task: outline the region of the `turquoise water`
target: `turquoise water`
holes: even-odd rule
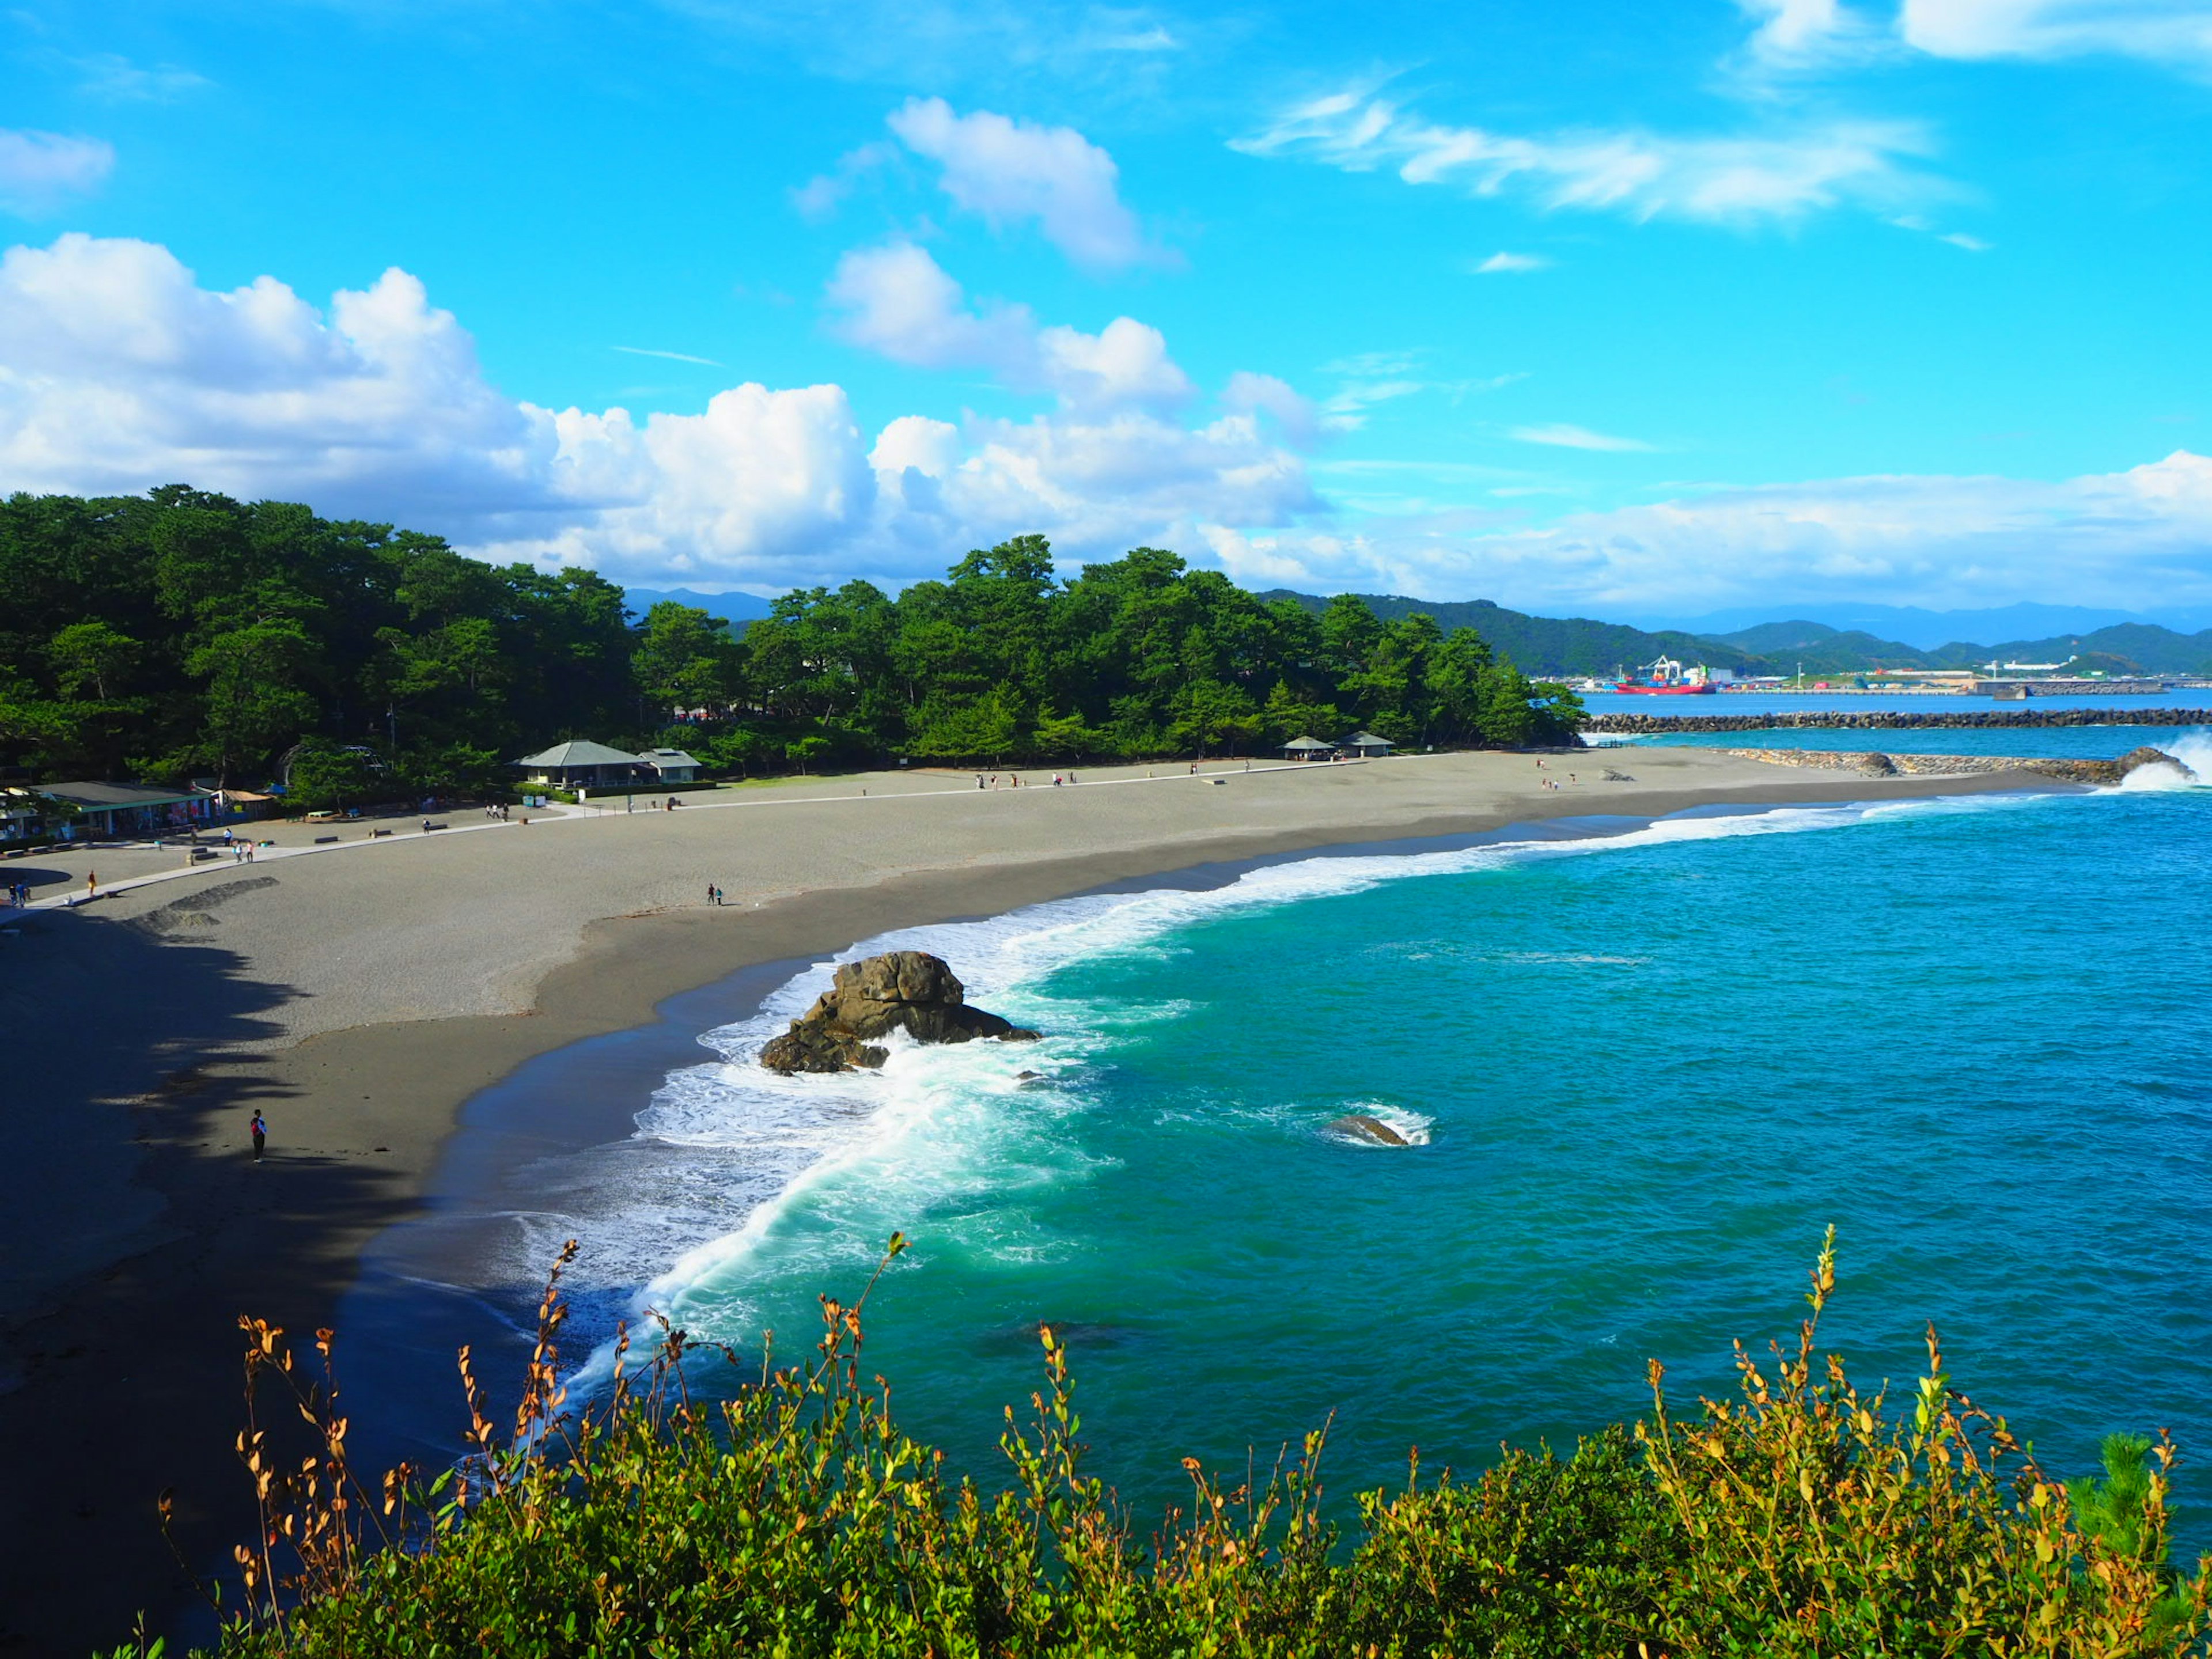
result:
[[[1096,1466],[1146,1512],[1182,1492],[1181,1455],[1238,1468],[1332,1417],[1335,1492],[1395,1479],[1416,1443],[1426,1464],[1483,1465],[1501,1442],[1557,1442],[1645,1408],[1644,1360],[1661,1358],[1680,1393],[1728,1388],[1729,1343],[1788,1336],[1824,1225],[1838,1228],[1842,1284],[1826,1334],[1863,1381],[1914,1375],[1933,1318],[1957,1386],[2008,1416],[2057,1473],[2082,1472],[2103,1432],[2170,1425],[2193,1457],[2181,1484],[2207,1541],[2212,1450],[2212,1043],[2203,1015],[2212,926],[2212,790],[2151,790],[1695,816],[1607,838],[1273,866],[1217,891],[1104,896],[879,941],[939,950],[969,981],[973,1000],[1048,1031],[1042,1044],[899,1050],[879,1078],[772,1079],[750,1055],[823,981],[808,974],[712,1042],[729,1058],[672,1074],[641,1123],[642,1139],[688,1152],[666,1187],[629,1195],[659,1261],[643,1298],[696,1333],[750,1346],[770,1327],[787,1354],[812,1340],[818,1291],[850,1296],[896,1227],[915,1242],[875,1293],[866,1350],[909,1428],[994,1480],[1000,1409],[1037,1385],[1036,1322],[1068,1333]],[[1420,1144],[1393,1150],[1349,1143],[1327,1127],[1352,1109],[1385,1116]],[[701,1243],[681,1257],[669,1247],[672,1215]]]

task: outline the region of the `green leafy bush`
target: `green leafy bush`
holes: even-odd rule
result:
[[[1652,1415],[1583,1440],[1571,1457],[1516,1449],[1474,1480],[1425,1479],[1416,1458],[1402,1491],[1362,1497],[1356,1538],[1341,1538],[1320,1508],[1321,1431],[1260,1483],[1227,1486],[1188,1459],[1189,1504],[1143,1539],[1108,1490],[1086,1474],[1066,1352],[1048,1328],[1039,1332],[1046,1376],[1024,1427],[1006,1410],[1007,1485],[988,1494],[896,1428],[883,1379],[863,1379],[861,1307],[823,1299],[824,1334],[805,1365],[763,1370],[726,1401],[694,1398],[688,1380],[697,1361],[736,1364],[668,1329],[642,1368],[623,1338],[611,1388],[573,1412],[557,1381],[557,1268],[511,1431],[493,1424],[463,1351],[471,1456],[424,1487],[404,1468],[372,1491],[354,1478],[321,1332],[322,1378],[295,1370],[278,1330],[246,1320],[249,1401],[276,1381],[314,1435],[310,1455],[295,1457],[257,1419],[239,1443],[263,1505],[263,1536],[236,1552],[246,1593],[219,1650],[232,1659],[465,1656],[2021,1656],[2100,1659],[2206,1651],[2206,1577],[2184,1582],[2166,1565],[2168,1444],[2133,1440],[2107,1456],[2106,1479],[2069,1488],[2044,1475],[2005,1426],[1951,1389],[1931,1330],[1929,1369],[1902,1413],[1850,1384],[1839,1358],[1817,1352],[1817,1322],[1834,1285],[1832,1233],[1795,1350],[1737,1358],[1741,1396],[1677,1417],[1654,1364]]]

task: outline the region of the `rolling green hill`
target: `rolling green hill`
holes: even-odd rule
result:
[[[1773,672],[1755,652],[1674,631],[1654,632],[1583,618],[1544,618],[1508,610],[1489,601],[1434,602],[1394,595],[1359,595],[1377,617],[1388,622],[1417,611],[1429,614],[1446,630],[1464,626],[1474,629],[1497,652],[1510,658],[1527,673],[1608,677],[1664,656],[1743,672]],[[1265,602],[1290,599],[1316,613],[1325,609],[1326,599],[1279,588],[1256,596]]]

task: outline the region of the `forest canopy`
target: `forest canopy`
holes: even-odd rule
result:
[[[1532,683],[1469,629],[1445,631],[1422,612],[1382,623],[1360,599],[1339,595],[1321,612],[1259,598],[1168,551],[1143,547],[1062,580],[1042,536],[1016,538],[891,596],[864,580],[788,593],[740,634],[705,611],[665,600],[635,617],[618,586],[591,571],[480,562],[433,535],[321,517],[297,503],[244,503],[178,484],[137,497],[10,496],[0,518],[0,766],[33,779],[211,777],[234,787],[291,781],[296,792],[362,795],[497,790],[516,757],[568,737],[685,747],[712,769],[758,772],[890,761],[994,764],[1255,752],[1304,734],[1331,740],[1363,727],[1403,746],[1505,746],[1568,741],[1582,710],[1563,687]]]

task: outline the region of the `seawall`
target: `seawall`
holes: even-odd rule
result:
[[[1662,715],[1616,713],[1587,718],[1579,728],[1584,732],[1613,734],[1662,735],[1675,732],[1704,733],[1785,729],[1895,730],[1934,729],[2032,729],[2057,727],[2140,726],[2179,726],[2212,725],[2212,708],[2162,708],[1955,711],[1873,711],[1864,712],[1804,711],[1754,714],[1701,714]]]

